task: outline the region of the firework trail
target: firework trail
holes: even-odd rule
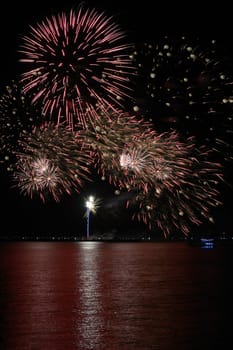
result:
[[[89,196],[89,197],[84,198],[85,205],[89,208],[91,213],[94,214],[96,214],[98,209],[99,209],[102,203],[102,198],[97,198],[93,196]],[[88,214],[87,211],[85,211],[84,216],[84,218],[87,218]]]
[[[17,152],[19,135],[28,132],[32,130],[34,125],[38,125],[41,121],[41,111],[36,107],[31,105],[31,101],[23,94],[20,85],[16,81],[12,81],[9,85],[5,86],[1,94],[0,99],[0,158],[1,156],[0,162],[7,171],[12,171],[15,160],[16,162],[15,152]]]
[[[24,94],[32,94],[32,103],[42,103],[43,115],[50,115],[57,124],[66,121],[71,128],[78,123],[85,124],[86,111],[94,107],[103,105],[120,106],[131,96],[130,77],[134,72],[132,60],[129,56],[131,44],[125,43],[126,35],[114,21],[103,13],[99,13],[94,9],[85,9],[82,4],[76,10],[72,10],[45,18],[42,22],[30,27],[30,32],[22,38],[23,42],[19,50],[21,56],[20,61],[26,64],[26,71],[20,76]]]
[[[92,162],[90,155],[84,144],[80,141],[78,133],[75,133],[68,127],[61,126],[57,127],[51,123],[45,123],[39,127],[35,127],[31,133],[27,133],[19,141],[22,151],[17,153],[17,160],[13,174],[13,180],[21,193],[30,197],[30,198],[38,196],[45,202],[51,196],[58,202],[63,194],[70,194],[74,192],[79,193],[85,181],[90,180],[90,171],[89,166]]]

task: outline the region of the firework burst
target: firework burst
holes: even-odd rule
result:
[[[192,225],[199,225],[210,216],[211,209],[221,205],[218,184],[223,181],[222,166],[218,163],[211,161],[212,151],[205,146],[197,147],[193,136],[185,139],[175,131],[156,133],[151,123],[125,113],[121,113],[117,115],[113,115],[111,123],[109,117],[104,120],[102,118],[98,119],[84,132],[86,141],[90,146],[97,158],[96,164],[102,177],[108,176],[109,181],[121,190],[126,190],[132,194],[132,198],[127,203],[127,207],[135,210],[133,218],[144,222],[151,230],[156,228],[162,231],[165,238],[178,231],[188,236]]]
[[[155,115],[154,122],[157,130],[161,130],[173,128],[177,129],[187,137],[194,135],[198,144],[207,146],[215,151],[212,155],[229,168],[229,160],[232,164],[233,157],[232,130],[233,106],[233,90],[232,61],[231,54],[216,40],[202,41],[198,38],[194,39],[183,37],[166,37],[157,42],[145,43],[134,51],[134,58],[137,66],[142,88],[140,92],[145,99],[145,105],[141,104],[141,113]]]
[[[127,207],[134,209],[133,218],[143,222],[148,226],[150,230],[160,230],[166,238],[174,234],[183,234],[187,237],[194,225],[199,225],[206,220],[214,221],[211,212],[213,208],[219,207],[222,203],[220,199],[219,183],[223,180],[222,168],[220,164],[208,161],[210,151],[203,147],[197,150],[194,144],[190,144],[181,159],[179,154],[175,163],[176,156],[174,155],[170,160],[165,156],[159,165],[159,176],[156,170],[153,184],[149,184],[147,192],[138,192],[127,203]]]
[[[103,179],[107,177],[110,183],[122,190],[131,190],[134,188],[140,188],[145,192],[147,187],[147,173],[144,171],[151,161],[152,157],[150,153],[149,145],[155,132],[152,128],[151,124],[142,118],[140,119],[125,112],[108,109],[108,114],[99,112],[101,116],[88,124],[86,129],[82,130],[82,136],[92,152],[98,172]]]
[[[57,127],[50,123],[46,123],[39,127],[35,127],[32,132],[25,135],[20,141],[20,146],[23,150],[17,153],[16,171],[13,174],[13,179],[20,192],[31,197],[38,196],[44,201],[51,196],[58,202],[64,193],[70,194],[74,192],[79,193],[83,185],[84,181],[90,180],[89,176],[90,172],[88,165],[92,162],[90,154],[80,140],[78,133],[74,133],[70,128],[61,126]]]
[[[23,36],[23,42],[19,51],[21,55],[20,61],[27,64],[28,70],[22,74],[21,80],[24,93],[33,94],[32,103],[41,102],[43,106],[43,114],[53,116],[58,124],[65,120],[72,127],[78,122],[85,124],[86,109],[103,105],[121,106],[124,100],[128,98],[131,93],[130,84],[130,77],[134,71],[132,61],[129,55],[131,45],[124,42],[126,35],[114,22],[112,17],[108,17],[103,13],[99,13],[94,9],[86,9],[80,5],[76,11],[72,9],[69,13],[63,12],[45,19],[33,27],[28,35]]]
[[[209,216],[211,209],[220,205],[218,184],[223,181],[222,166],[210,160],[212,151],[203,146],[197,148],[194,137],[184,139],[175,131],[160,133],[156,133],[151,123],[125,113],[121,113],[113,115],[110,123],[110,117],[103,121],[101,117],[84,132],[86,141],[94,152],[93,158],[97,158],[96,165],[100,174],[103,178],[107,176],[109,180],[118,190],[131,192],[133,198],[127,202],[127,207],[136,209],[133,218],[145,222],[151,230],[157,226],[163,232],[166,237],[176,230],[188,235],[192,223],[198,225]]]

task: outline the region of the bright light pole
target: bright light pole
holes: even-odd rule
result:
[[[86,212],[87,222],[87,239],[89,239],[90,233],[90,214],[92,210],[93,212],[95,204],[94,201],[94,197],[92,196],[90,196],[86,202],[86,206],[87,210]]]

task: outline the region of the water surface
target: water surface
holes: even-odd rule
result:
[[[198,247],[190,247],[186,242],[172,243],[158,243],[144,242],[140,243],[68,242],[8,242],[0,244],[0,309],[1,319],[0,328],[1,332],[0,349],[13,350],[145,350],[153,349],[165,350],[229,349],[228,342],[232,343],[233,316],[232,311],[232,271],[233,249],[228,247],[219,247],[212,249],[202,249]]]

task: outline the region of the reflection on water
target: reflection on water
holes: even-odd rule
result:
[[[1,319],[0,328],[1,332],[0,349],[13,350],[118,350],[176,349],[184,350],[204,348],[209,349],[221,349],[232,341],[232,248],[223,247],[207,250],[189,246],[185,243],[108,243],[91,242],[28,242],[0,243],[0,307]]]

